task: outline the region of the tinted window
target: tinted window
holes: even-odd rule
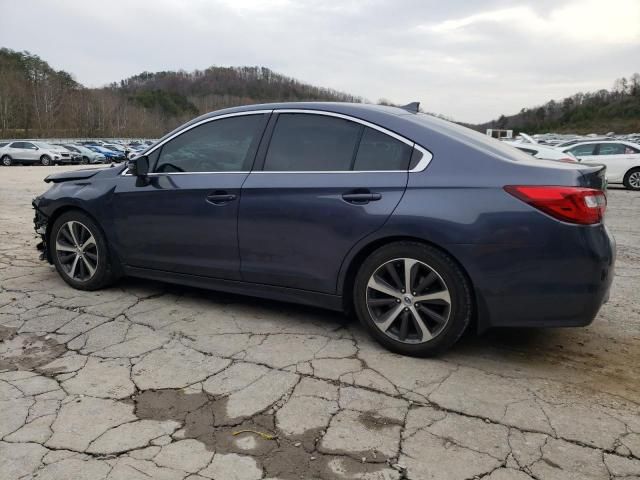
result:
[[[262,128],[264,115],[246,115],[215,120],[196,127],[180,135],[163,146],[155,170],[157,172],[207,172],[246,171],[250,169],[252,156],[250,151],[259,138]]]
[[[9,142],[0,142],[0,148],[4,147],[9,144],[7,143]]]
[[[344,119],[322,115],[306,114],[280,114],[277,121],[265,160],[264,170],[269,171],[347,171],[351,169],[351,165],[362,127],[358,124]]]
[[[614,143],[601,143],[599,150],[598,155],[625,155],[639,153],[631,147],[624,144]]]
[[[596,144],[589,144],[585,145],[580,145],[567,150],[571,153],[576,157],[593,155],[593,152]]]
[[[517,148],[521,151],[528,154],[533,156],[537,154],[538,153],[536,150],[526,149],[528,148],[515,147]]]
[[[27,148],[24,145],[26,144],[23,142],[14,142],[9,146],[12,148]]]
[[[409,165],[412,149],[410,146],[390,136],[366,126],[361,141],[358,148],[354,166],[354,170],[407,170]]]

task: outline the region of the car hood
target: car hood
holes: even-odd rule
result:
[[[62,172],[49,175],[43,180],[47,183],[58,183],[68,181],[80,180],[92,178],[99,173],[112,169],[109,167],[105,168],[96,168],[77,170]]]

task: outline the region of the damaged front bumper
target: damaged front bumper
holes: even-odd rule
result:
[[[34,229],[41,239],[41,240],[36,246],[36,247],[40,253],[39,257],[41,261],[46,259],[51,264],[51,262],[47,246],[47,235],[48,217],[38,208],[39,198],[37,197],[32,201],[32,205],[35,211],[34,220]]]

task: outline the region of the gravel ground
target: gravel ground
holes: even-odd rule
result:
[[[43,176],[62,167],[13,167],[0,170],[0,479],[218,479],[470,479],[640,479],[640,194],[612,188],[607,220],[618,241],[617,274],[610,299],[592,325],[583,329],[494,331],[480,337],[468,334],[446,357],[424,360],[392,355],[371,341],[356,322],[327,311],[127,278],[105,291],[89,293],[69,289],[50,266],[37,260],[30,199],[44,190]]]

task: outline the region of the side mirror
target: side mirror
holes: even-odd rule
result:
[[[149,172],[149,160],[147,156],[141,156],[134,159],[129,160],[128,164],[128,168],[132,175],[140,177],[146,177]]]

